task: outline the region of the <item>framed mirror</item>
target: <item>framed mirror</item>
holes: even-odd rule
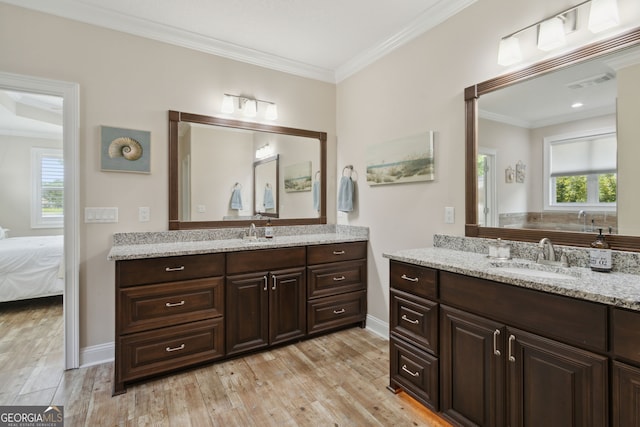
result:
[[[244,227],[251,223],[263,226],[268,218],[276,219],[275,225],[326,224],[326,133],[307,130],[240,121],[169,110],[169,230],[229,227]],[[296,174],[295,179],[300,185],[295,192],[285,190],[288,171]],[[257,158],[266,148],[272,151],[267,158]]]
[[[279,165],[279,155],[276,155],[254,162],[254,192],[253,196],[254,204],[254,215],[264,216],[274,218],[278,218],[279,195],[280,182]]]
[[[538,63],[518,71],[476,84],[465,89],[466,152],[465,235],[472,237],[499,238],[535,242],[546,236],[557,244],[587,246],[593,241],[599,227],[607,234],[610,226],[613,234],[606,238],[614,249],[640,251],[640,206],[635,201],[633,186],[640,177],[630,159],[638,159],[637,139],[640,129],[637,123],[637,113],[640,109],[640,94],[635,88],[640,77],[640,64],[637,60],[640,50],[640,29],[634,29],[618,36],[582,47],[564,55]],[[570,142],[591,141],[604,136],[614,139],[614,145],[602,145],[613,159],[613,170],[600,168],[600,172],[613,172],[617,181],[612,198],[589,199],[565,200],[554,194],[558,190],[557,177],[563,174],[553,170],[550,153],[556,143],[568,147]],[[568,86],[582,86],[611,94],[607,100],[585,99],[591,106],[600,102],[590,113],[581,117],[564,113],[556,108],[568,100],[555,98],[562,92],[569,91]],[[571,177],[599,169],[594,166],[563,173]],[[541,101],[547,101],[535,110],[524,112]],[[561,158],[561,150],[556,149],[555,160]],[[514,116],[515,110],[523,111],[523,117]],[[580,153],[573,151],[570,156],[576,160]],[[563,85],[554,90],[553,85],[559,82]],[[611,150],[617,150],[617,156],[611,156]],[[519,152],[516,141],[522,141]]]

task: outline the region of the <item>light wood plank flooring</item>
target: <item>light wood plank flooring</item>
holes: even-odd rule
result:
[[[39,316],[27,311],[22,329],[6,333],[4,328],[17,320],[0,308],[0,385],[0,404],[64,405],[66,426],[291,426],[449,426],[403,393],[395,395],[386,389],[388,382],[388,342],[365,329],[354,328],[236,359],[212,364],[129,386],[126,394],[112,397],[112,363],[62,372],[61,367],[57,375],[44,368],[53,357],[49,353],[61,352],[62,341],[57,349],[39,343],[44,333],[31,344],[22,344],[18,353],[11,353],[12,346],[24,339],[18,337],[32,324],[37,324]],[[45,350],[37,358],[31,348]],[[38,359],[22,366],[19,360]]]

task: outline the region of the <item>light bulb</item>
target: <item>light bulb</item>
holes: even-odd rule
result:
[[[222,104],[221,111],[226,114],[229,114],[234,112],[234,99],[232,96],[228,95],[224,95]]]
[[[278,105],[269,103],[267,107],[265,114],[265,118],[268,120],[276,120],[278,117],[277,106]]]
[[[499,47],[498,58],[498,64],[504,66],[508,66],[520,62],[522,59],[522,54],[519,43],[519,39],[515,37],[510,37],[501,39]]]
[[[566,40],[565,37],[564,22],[557,16],[542,22],[539,26],[538,43],[538,49],[545,51],[550,51],[565,44]]]

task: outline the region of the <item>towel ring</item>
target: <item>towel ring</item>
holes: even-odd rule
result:
[[[351,176],[352,173],[354,168],[353,169],[353,165],[348,165],[344,167],[342,172],[342,176],[344,176],[344,174],[345,170],[349,169],[348,176]]]
[[[238,189],[242,189],[242,185],[240,183],[236,182],[233,187],[233,190]]]
[[[318,176],[320,175],[320,171],[318,170],[315,174],[314,179],[317,180],[318,180]]]

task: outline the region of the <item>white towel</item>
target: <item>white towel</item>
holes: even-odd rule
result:
[[[267,184],[267,186],[265,186],[263,200],[263,205],[265,209],[274,209],[275,205],[274,201],[273,194],[271,187]]]
[[[354,184],[350,176],[342,176],[339,186],[338,201],[338,210],[344,212],[349,212],[353,211],[353,202]]]
[[[315,181],[313,184],[312,190],[313,198],[313,206],[315,211],[319,212],[320,210],[320,181]]]
[[[235,188],[232,192],[230,204],[232,210],[233,209],[242,210],[243,208],[242,200],[241,189],[237,188]]]

